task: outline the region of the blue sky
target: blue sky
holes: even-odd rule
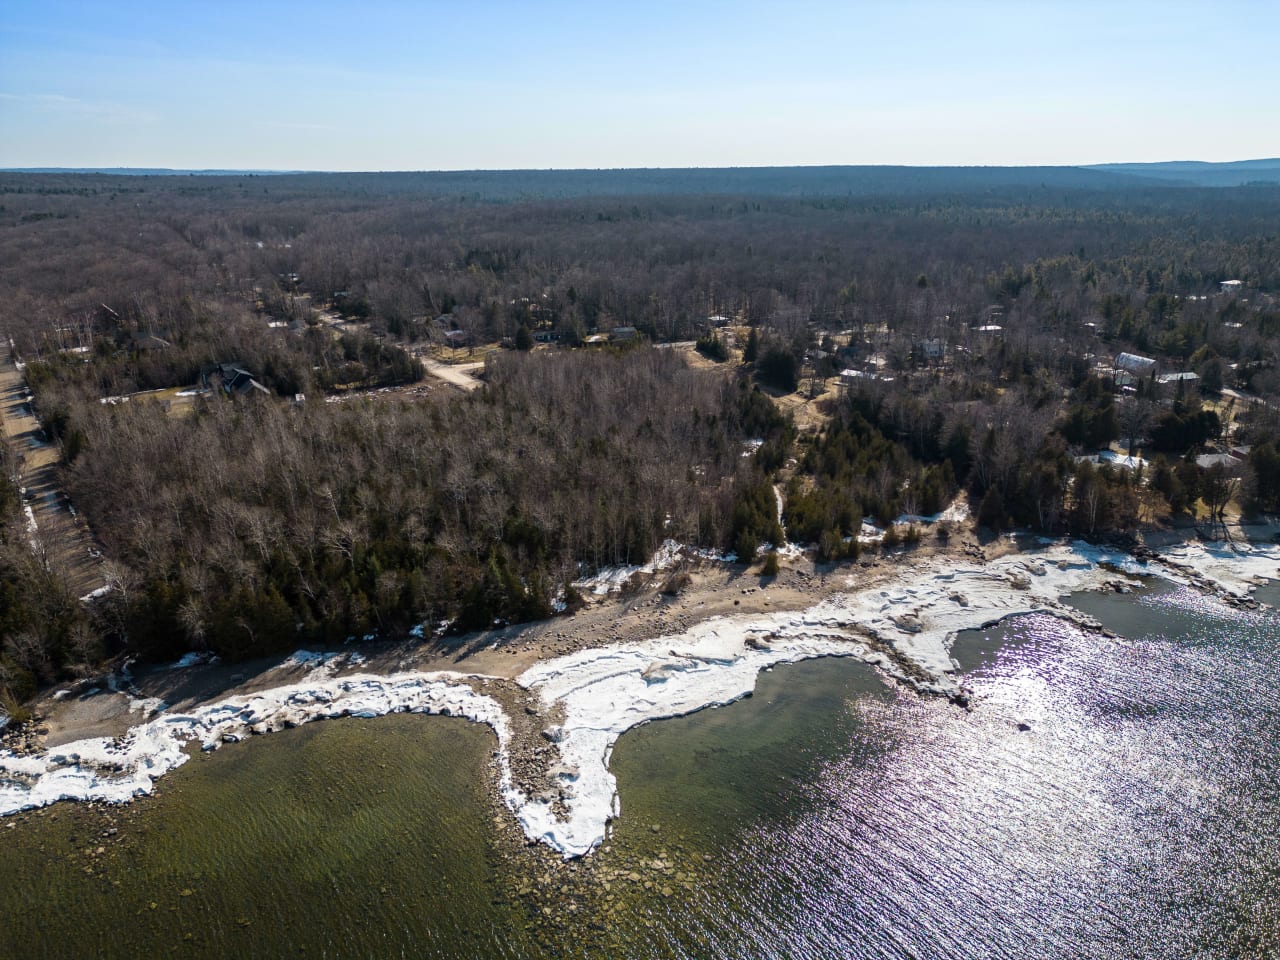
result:
[[[272,2],[6,0],[0,7],[0,166],[102,166],[356,170],[811,164],[1020,164],[1275,157],[1280,152],[1280,3],[1231,0],[1220,2],[828,2],[514,2],[407,0]]]

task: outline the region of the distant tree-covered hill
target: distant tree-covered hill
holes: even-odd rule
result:
[[[1280,160],[1258,160],[1235,163],[1178,162],[1147,164],[1113,164],[1088,167],[1058,166],[997,167],[835,166],[778,167],[435,171],[372,173],[134,169],[62,170],[52,169],[0,171],[0,176],[26,177],[25,187],[52,193],[91,186],[100,190],[151,182],[173,186],[199,178],[200,190],[250,185],[258,178],[271,177],[262,189],[277,195],[352,193],[369,196],[412,195],[463,198],[491,202],[567,199],[597,196],[679,196],[834,197],[980,195],[1014,190],[1127,191],[1150,187],[1191,186],[1223,187],[1255,182],[1280,183]]]
[[[1212,187],[1229,187],[1257,183],[1280,184],[1280,158],[1273,158],[1223,163],[1213,163],[1197,161],[1179,161],[1155,163],[1125,163],[1097,165],[1086,169],[1137,177],[1148,181],[1155,180],[1182,185]]]

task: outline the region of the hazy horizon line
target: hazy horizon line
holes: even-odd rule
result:
[[[1090,163],[1005,163],[997,162],[968,164],[890,163],[829,163],[641,166],[491,167],[352,169],[298,168],[179,167],[136,165],[26,165],[0,168],[1,173],[99,173],[130,172],[215,175],[222,174],[253,175],[447,173],[536,173],[687,171],[821,169],[931,169],[935,170],[1028,169],[1086,169],[1116,167],[1141,167],[1187,165],[1219,167],[1280,163],[1278,156],[1221,161],[1182,159],[1147,161],[1118,160]]]

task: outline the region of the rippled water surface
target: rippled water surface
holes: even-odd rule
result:
[[[954,649],[974,694],[970,712],[891,688],[860,663],[822,659],[763,674],[754,697],[732,706],[642,727],[623,736],[613,753],[623,812],[607,845],[573,871],[557,871],[540,851],[512,851],[485,800],[484,772],[493,737],[458,720],[410,717],[322,724],[259,740],[195,761],[165,780],[158,796],[109,815],[66,806],[0,831],[0,864],[10,878],[0,896],[0,950],[11,956],[243,955],[469,957],[1003,957],[1088,958],[1277,957],[1280,951],[1280,625],[1277,613],[1234,611],[1187,590],[1160,588],[1133,595],[1081,595],[1073,601],[1126,640],[1098,636],[1044,615],[1023,616],[991,631],[963,635]],[[98,840],[112,816],[124,841]]]

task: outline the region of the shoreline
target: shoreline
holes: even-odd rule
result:
[[[462,716],[491,727],[498,736],[493,785],[529,843],[544,844],[565,859],[583,856],[606,840],[609,822],[622,813],[609,760],[618,736],[637,725],[733,702],[753,692],[759,672],[777,664],[824,656],[852,656],[920,692],[968,702],[949,652],[954,635],[1030,611],[1044,611],[1100,632],[1100,626],[1058,598],[1076,591],[1121,586],[1136,576],[1157,576],[1245,604],[1255,583],[1280,576],[1280,547],[1246,542],[1230,552],[1184,538],[1136,553],[1075,542],[1000,538],[983,548],[957,535],[951,544],[827,569],[793,558],[779,577],[767,580],[711,562],[694,571],[692,587],[673,599],[646,592],[594,604],[574,617],[472,636],[455,643],[411,641],[340,653],[294,655],[249,677],[246,665],[151,669],[126,683],[127,692],[45,698],[44,737],[27,753],[0,752],[0,815],[72,799],[120,803],[151,792],[158,777],[184,763],[192,741],[205,749],[318,719],[409,712]]]

